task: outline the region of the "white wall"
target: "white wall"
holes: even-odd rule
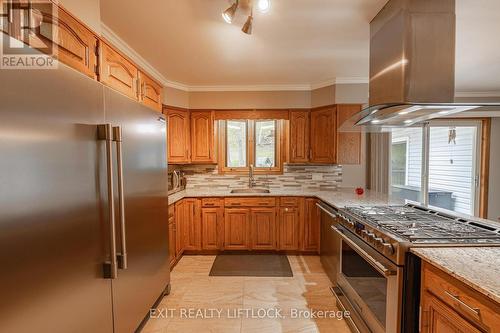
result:
[[[100,5],[100,0],[59,0],[59,3],[71,13],[87,25],[94,31],[98,34],[101,34],[101,28]]]
[[[493,118],[491,126],[490,166],[489,181],[488,212],[488,218],[500,222],[500,118]]]

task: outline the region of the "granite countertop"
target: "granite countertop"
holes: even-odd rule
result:
[[[184,198],[211,197],[228,197],[232,196],[237,197],[274,196],[290,196],[315,197],[334,207],[339,208],[352,205],[375,205],[398,204],[404,204],[404,201],[392,198],[386,195],[366,190],[364,194],[360,196],[356,194],[353,188],[341,188],[334,191],[329,191],[309,190],[311,191],[295,190],[270,189],[270,193],[230,193],[231,189],[219,190],[221,189],[188,189],[172,194],[168,196],[168,203],[172,204]]]
[[[499,304],[500,302],[500,247],[460,247],[438,248],[412,248],[411,251],[419,257],[461,281],[475,290],[483,294]]]

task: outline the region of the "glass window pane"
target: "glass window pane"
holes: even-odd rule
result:
[[[226,165],[228,167],[247,167],[247,125],[246,121],[227,121],[226,126],[226,135],[227,143],[226,152],[227,150]]]
[[[276,166],[276,121],[255,121],[255,166],[268,168]]]
[[[435,206],[465,214],[474,215],[474,198],[475,188],[474,179],[476,159],[476,138],[477,130],[475,126],[465,127],[466,126],[454,127],[442,126],[436,127],[432,126],[430,129],[429,170],[429,205]]]
[[[422,128],[398,128],[392,130],[391,165],[391,192],[394,197],[418,202],[422,202],[421,183],[422,149]]]

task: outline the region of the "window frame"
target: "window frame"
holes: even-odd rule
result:
[[[218,166],[218,170],[219,174],[249,174],[249,165],[255,165],[256,145],[256,122],[263,121],[274,121],[276,127],[275,136],[275,166],[270,168],[258,167],[254,167],[254,174],[283,174],[283,163],[284,159],[283,152],[284,150],[282,146],[284,142],[284,126],[282,120],[274,119],[228,119],[226,120],[218,120],[219,135],[218,146],[219,155]],[[226,165],[227,157],[227,121],[235,121],[246,122],[247,126],[247,145],[246,143],[247,151],[247,166],[243,167],[229,167]]]
[[[405,165],[405,184],[403,185],[398,185],[401,186],[408,186],[409,180],[409,149],[410,145],[409,144],[410,142],[409,137],[400,137],[402,138],[391,139],[391,149],[393,144],[399,144],[404,143],[406,144]],[[391,179],[390,184],[393,185],[392,182],[392,173],[391,174]],[[392,167],[391,170],[392,171]]]

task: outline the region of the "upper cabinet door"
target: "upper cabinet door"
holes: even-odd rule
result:
[[[300,110],[294,110],[290,112],[290,163],[304,163],[309,161],[309,112]]]
[[[361,164],[361,133],[360,129],[352,129],[348,132],[343,132],[339,130],[344,123],[357,113],[361,111],[361,105],[357,104],[346,104],[342,105],[337,105],[337,124],[338,128],[337,133],[337,164]]]
[[[190,163],[190,113],[188,110],[174,109],[165,109],[168,116],[167,126],[168,124],[168,143],[168,164],[185,164]]]
[[[312,110],[310,114],[310,163],[319,163],[332,164],[336,163],[335,157],[336,147],[336,110],[335,106],[330,108],[317,110]]]
[[[140,82],[140,95],[139,93],[141,103],[154,109],[160,112],[162,111],[162,86],[148,76],[144,72],[139,72]]]
[[[191,111],[191,163],[215,163],[214,144],[214,132],[213,128],[214,120],[214,115],[212,111]]]
[[[10,24],[10,31],[12,36],[21,40],[32,47],[45,53],[52,54],[61,62],[79,71],[92,78],[97,78],[97,48],[98,40],[95,34],[66,11],[55,4],[50,5],[46,4],[41,4],[37,5],[32,1],[25,1],[16,5],[18,8],[11,13],[12,17],[12,24]]]
[[[101,42],[100,63],[100,81],[104,84],[120,92],[133,99],[138,99],[138,93],[137,89],[138,79],[138,71],[134,64],[129,61],[104,42]]]

